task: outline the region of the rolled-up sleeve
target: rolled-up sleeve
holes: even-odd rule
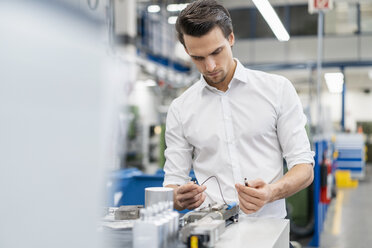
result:
[[[304,115],[302,106],[298,96],[291,82],[285,79],[282,86],[279,96],[279,112],[277,124],[277,132],[280,144],[283,152],[283,156],[286,160],[288,168],[289,170],[295,165],[305,163],[314,164],[314,152],[311,151],[308,137],[305,128],[307,120],[306,116]]]
[[[190,180],[189,173],[191,167],[192,161],[192,153],[193,149],[192,147],[185,138],[182,123],[180,119],[179,111],[177,110],[176,101],[173,101],[168,111],[166,123],[166,127],[165,138],[167,147],[165,151],[165,156],[166,160],[164,168],[165,174],[163,185],[164,186],[171,184],[176,184],[181,185],[186,183]]]

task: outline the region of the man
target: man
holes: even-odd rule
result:
[[[232,57],[232,47],[235,41],[230,15],[224,7],[213,0],[203,0],[191,3],[180,13],[176,25],[179,39],[188,54],[202,75],[199,81],[192,86],[172,103],[168,111],[166,131],[166,157],[164,186],[174,188],[175,208],[179,210],[196,208],[209,202],[239,202],[240,209],[251,216],[285,218],[285,198],[310,185],[313,179],[313,156],[305,129],[306,119],[303,113],[302,107],[294,88],[288,80],[280,76],[244,68],[241,63]],[[216,176],[201,186],[189,181],[189,172],[193,168],[199,184],[211,176]],[[285,157],[289,171],[283,177],[283,159]],[[244,178],[248,178],[248,186],[244,186]]]

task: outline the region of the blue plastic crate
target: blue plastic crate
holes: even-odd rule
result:
[[[107,205],[112,207],[116,207],[124,205],[144,205],[145,201],[145,188],[150,187],[161,187],[164,179],[164,171],[160,169],[155,174],[151,175],[145,174],[139,170],[135,168],[131,168],[129,169],[120,170],[112,172],[109,176],[108,183],[108,200]],[[190,177],[195,180],[194,172],[190,171]],[[116,202],[115,200],[115,196],[117,197]]]

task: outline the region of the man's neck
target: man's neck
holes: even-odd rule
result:
[[[216,84],[210,83],[206,81],[209,85],[216,88],[221,91],[226,92],[231,81],[235,72],[237,65],[237,60],[236,62],[233,58],[233,65],[229,72],[227,74],[226,78],[220,83]]]

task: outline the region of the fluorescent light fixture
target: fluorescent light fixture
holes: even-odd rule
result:
[[[168,23],[171,24],[175,24],[177,20],[178,17],[176,16],[170,16],[168,19]]]
[[[167,7],[167,11],[172,12],[182,11],[188,4],[184,3],[185,4],[169,4]]]
[[[344,79],[344,75],[340,72],[336,72],[338,73],[326,73],[324,77],[325,77],[326,83],[328,88],[331,93],[341,93],[343,90]]]
[[[149,5],[147,9],[148,12],[151,13],[156,13],[160,11],[160,6],[158,5]]]
[[[252,0],[263,17],[272,30],[275,35],[279,41],[287,41],[291,38],[290,37],[276,13],[271,5],[268,1],[269,0]]]

